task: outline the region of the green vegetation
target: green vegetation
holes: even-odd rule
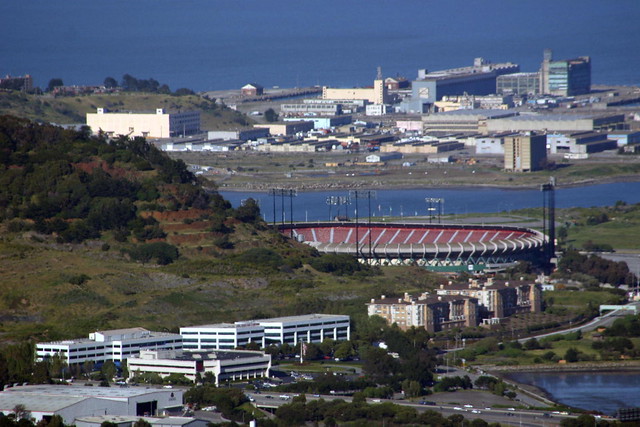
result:
[[[0,91],[0,115],[8,114],[40,122],[64,123],[86,123],[86,113],[95,113],[97,108],[102,107],[114,111],[147,111],[162,107],[168,111],[181,111],[197,110],[201,112],[201,128],[209,130],[242,127],[250,127],[253,122],[246,116],[217,103],[213,100],[195,95],[185,95],[179,96],[160,93],[132,92],[56,97],[49,95],[41,95],[27,94],[15,91]]]

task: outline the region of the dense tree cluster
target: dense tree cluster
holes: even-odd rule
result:
[[[582,255],[577,251],[571,250],[566,252],[559,262],[558,267],[559,272],[564,274],[581,273],[589,275],[594,277],[603,283],[608,283],[613,285],[632,284],[636,281],[625,262],[618,262],[607,260],[595,255]]]
[[[165,233],[151,216],[140,217],[140,210],[212,209],[212,215],[219,215],[223,224],[226,216],[235,216],[239,221],[257,223],[261,217],[256,203],[248,203],[236,212],[216,193],[207,193],[182,160],[175,161],[141,138],[122,138],[109,140],[101,136],[91,137],[87,127],[79,131],[67,130],[51,125],[41,125],[9,116],[1,116],[0,124],[0,221],[9,220],[9,231],[33,230],[46,234],[54,234],[60,242],[76,243],[88,239],[100,237],[103,231],[113,230],[116,241],[124,241],[132,234],[139,242],[165,238]],[[130,254],[133,259],[147,260],[156,258],[161,263],[170,262],[177,257],[175,248],[164,245],[143,246],[132,249]]]

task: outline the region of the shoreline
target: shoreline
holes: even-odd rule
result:
[[[559,374],[566,373],[591,372],[600,373],[640,372],[640,361],[632,361],[619,363],[613,362],[561,365],[548,365],[544,366],[536,365],[504,366],[496,366],[482,367],[485,372],[498,378],[528,395],[544,403],[552,406],[554,405],[588,411],[590,408],[581,408],[576,406],[572,406],[559,402],[550,391],[538,386],[518,381],[510,375],[523,372],[532,373],[555,373]]]
[[[304,185],[297,185],[281,186],[281,188],[294,189],[300,192],[309,193],[330,191],[334,190],[371,189],[386,191],[399,190],[412,190],[435,189],[457,190],[476,189],[485,189],[509,191],[517,191],[536,190],[540,188],[540,184],[532,185],[510,185],[488,184],[457,184],[447,185],[443,184],[429,185],[394,185],[390,184],[382,185],[364,185],[364,183],[358,182],[348,184],[330,183],[324,184],[320,183],[312,186]],[[598,180],[594,179],[582,180],[564,184],[556,184],[556,190],[572,188],[586,187],[604,184],[640,182],[640,176],[634,175],[625,175],[627,176],[611,177]],[[259,188],[251,188],[235,186],[224,186],[224,184],[218,187],[217,192],[254,193],[267,193],[272,187],[267,188],[261,185]]]

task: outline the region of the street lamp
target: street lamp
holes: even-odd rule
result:
[[[425,202],[428,204],[427,210],[429,217],[429,224],[431,222],[436,213],[438,217],[438,223],[441,223],[441,217],[443,213],[444,198],[425,198]]]

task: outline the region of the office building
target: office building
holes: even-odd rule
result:
[[[195,111],[171,113],[166,113],[164,109],[159,108],[153,113],[111,112],[104,108],[98,108],[96,113],[87,113],[86,120],[93,133],[101,132],[111,137],[121,136],[152,138],[166,138],[196,134],[200,132],[200,112]]]
[[[544,94],[562,96],[571,96],[591,93],[591,62],[589,57],[585,56],[573,59],[565,60],[553,60],[551,49],[545,49],[540,72],[540,92]]]
[[[225,349],[234,349],[238,347],[243,347],[251,343],[255,343],[261,347],[264,347],[264,327],[255,321],[247,321],[243,322],[237,322],[233,324],[225,323],[187,327],[180,327],[180,333],[183,339],[183,348],[188,350]]]
[[[529,172],[542,169],[547,159],[546,142],[546,136],[542,135],[530,134],[526,135],[519,134],[504,137],[504,166],[506,171],[521,172]]]
[[[159,415],[166,412],[182,410],[183,405],[183,390],[179,389],[166,390],[162,389],[152,389],[141,387],[91,387],[67,385],[28,385],[8,388],[0,393],[0,412],[7,414],[13,413],[17,405],[23,405],[37,423],[43,420],[49,422],[54,415],[62,417],[65,425],[74,425],[77,419],[84,417],[112,415],[123,416],[134,416],[138,417]]]
[[[121,361],[138,354],[141,350],[150,348],[159,349],[182,349],[182,335],[162,332],[154,332],[141,328],[130,328],[117,330],[100,331],[89,334],[89,338],[40,343],[36,344],[36,357],[39,362],[57,355],[68,364],[81,364],[85,362],[92,362],[97,363],[109,360],[116,361]]]
[[[183,375],[190,380],[195,382],[198,377],[203,378],[207,372],[214,375],[216,387],[228,379],[233,381],[263,377],[268,377],[271,364],[271,356],[260,351],[221,350],[199,351],[163,351],[149,350],[141,352],[139,357],[129,358],[128,363],[129,379],[143,373],[155,373],[164,378],[172,374]]]
[[[391,325],[395,323],[400,329],[405,330],[412,327],[423,328],[430,332],[436,332],[456,328],[473,327],[477,326],[477,316],[478,310],[477,299],[464,296],[437,296],[424,293],[417,298],[405,293],[403,298],[388,298],[384,295],[379,299],[373,299],[367,304],[368,316],[376,315],[382,317]]]
[[[7,75],[0,79],[0,89],[17,90],[24,91],[28,92],[33,90],[33,80],[31,75],[27,74],[23,76],[13,76]]]
[[[253,320],[228,324],[201,325],[181,328],[180,330],[185,342],[185,348],[198,350],[232,348],[231,345],[240,346],[245,345],[251,342],[259,343],[262,348],[274,344],[278,345],[286,343],[294,345],[301,341],[319,343],[326,339],[341,340],[350,340],[350,317],[345,315],[319,314],[308,314],[310,315],[291,316],[267,319]]]

